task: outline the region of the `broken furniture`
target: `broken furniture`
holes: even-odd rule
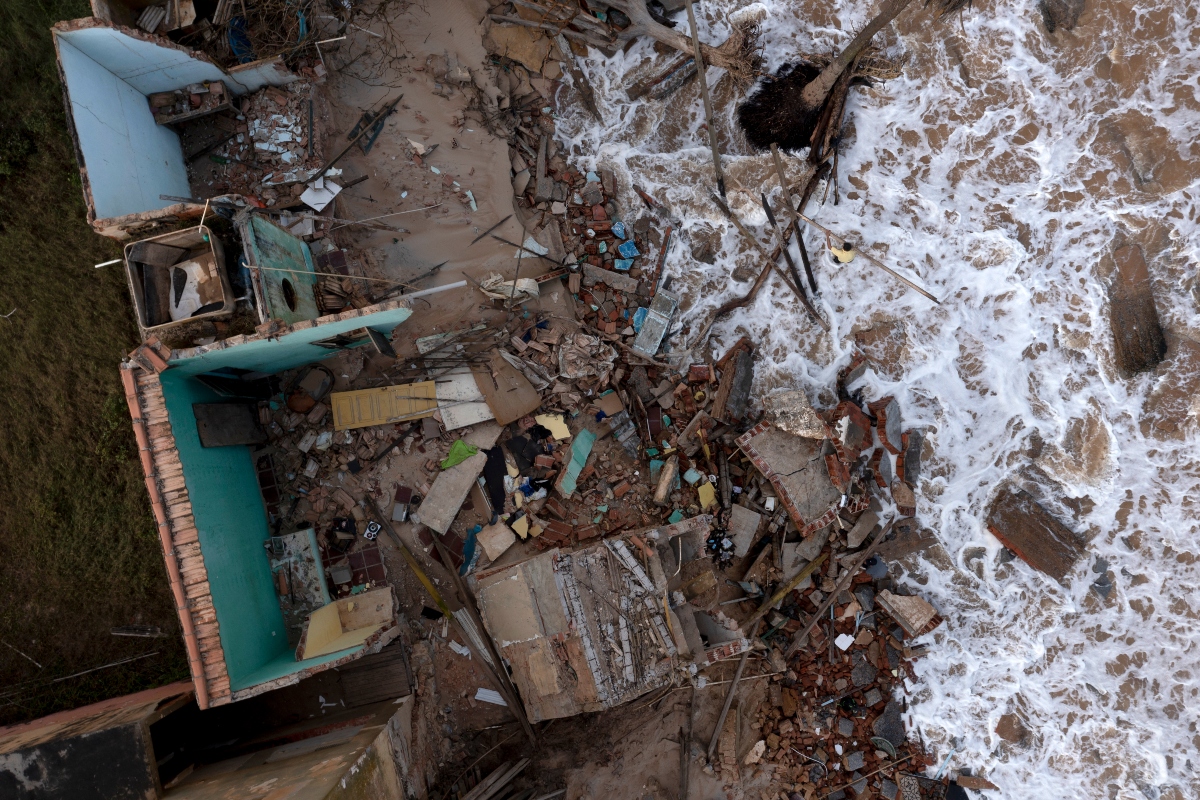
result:
[[[157,125],[176,125],[224,111],[232,111],[231,95],[223,82],[218,80],[202,82],[171,91],[154,93],[147,98]]]
[[[135,315],[143,338],[196,321],[227,318],[232,315],[236,304],[225,267],[224,249],[220,241],[207,226],[198,226],[157,236],[127,245],[124,249],[126,273],[134,305]]]
[[[192,407],[196,420],[198,435],[203,448],[241,445],[262,444],[268,440],[267,433],[259,426],[256,406],[251,403],[194,403]]]
[[[260,214],[242,213],[235,222],[242,239],[245,256],[261,321],[276,319],[288,324],[315,319],[319,316],[314,289],[318,282],[311,250],[305,242]]]
[[[381,587],[337,600],[312,612],[307,622],[296,652],[296,661],[331,655],[360,646],[371,637],[388,628],[395,626],[395,601],[391,587]]]

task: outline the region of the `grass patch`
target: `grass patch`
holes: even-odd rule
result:
[[[86,223],[80,178],[68,132],[49,27],[57,21],[91,14],[84,0],[0,0],[0,73],[6,77],[0,107],[0,313],[15,312],[0,321],[0,608],[0,725],[187,678],[186,661],[120,383],[117,364],[138,342],[128,292],[120,265],[95,270],[92,265],[119,256],[117,245],[94,234]],[[113,637],[109,628],[132,623],[160,625],[169,636],[157,639]],[[156,656],[55,683],[50,680],[153,650]]]

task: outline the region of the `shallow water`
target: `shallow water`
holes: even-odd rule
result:
[[[913,730],[953,768],[971,767],[1005,788],[1002,796],[1118,798],[1200,797],[1200,675],[1197,520],[1200,466],[1195,425],[1200,362],[1180,356],[1199,341],[1195,139],[1200,130],[1200,38],[1195,9],[1158,0],[1138,5],[1091,0],[1074,31],[1048,35],[1032,2],[989,0],[961,17],[937,21],[917,2],[877,39],[893,59],[905,59],[902,78],[851,93],[837,204],[818,193],[808,213],[924,285],[943,301],[939,307],[859,260],[839,270],[820,257],[821,304],[834,329],[827,336],[805,320],[774,277],[755,302],[717,323],[709,347],[720,352],[744,333],[758,344],[757,391],[797,385],[825,404],[837,371],[860,345],[879,365],[864,378],[866,397],[898,396],[907,425],[928,432],[917,517],[937,533],[946,553],[918,563],[905,579],[946,617],[908,692]],[[628,103],[624,89],[650,65],[668,61],[645,40],[609,59],[593,50],[584,67],[596,86],[605,126],[569,110],[558,130],[584,153],[668,201],[685,226],[667,266],[685,296],[681,345],[719,303],[745,293],[761,265],[706,198],[714,183],[695,83],[664,102]],[[984,528],[986,509],[1005,480],[1039,490],[1049,511],[1089,539],[1089,553],[1062,587],[1018,561],[1002,565],[1000,544]],[[1127,380],[1118,375],[1107,313],[1113,249],[1124,242],[1143,247],[1171,352],[1158,371]],[[869,16],[866,2],[819,0],[800,4],[766,0],[761,39],[771,70],[800,52],[830,52]],[[752,155],[734,129],[732,87],[710,68],[733,206],[766,241],[766,220],[755,199],[762,185],[779,200],[769,156]],[[703,41],[722,42],[736,1],[710,0],[696,7]],[[708,229],[715,229],[719,253],[711,266],[688,254]],[[1105,559],[1114,588],[1106,601],[1090,589],[1097,557]],[[1014,713],[1027,734],[1018,743],[1012,740]],[[823,248],[823,238],[808,232],[810,252]]]

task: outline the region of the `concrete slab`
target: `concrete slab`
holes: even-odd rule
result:
[[[493,448],[503,428],[490,421],[475,426],[462,437],[466,443],[478,447],[480,451],[459,464],[439,473],[435,479],[429,493],[420,506],[419,513],[420,522],[440,534],[448,531],[471,488],[482,472],[486,459],[484,450]]]

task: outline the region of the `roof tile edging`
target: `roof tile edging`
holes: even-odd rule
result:
[[[180,621],[198,705],[201,709],[230,702],[230,686],[219,636],[219,628],[212,605],[207,573],[199,547],[198,536],[189,498],[157,374],[138,366],[134,361],[121,365],[122,380],[131,415],[142,467],[173,596]],[[151,429],[157,433],[151,438]]]

